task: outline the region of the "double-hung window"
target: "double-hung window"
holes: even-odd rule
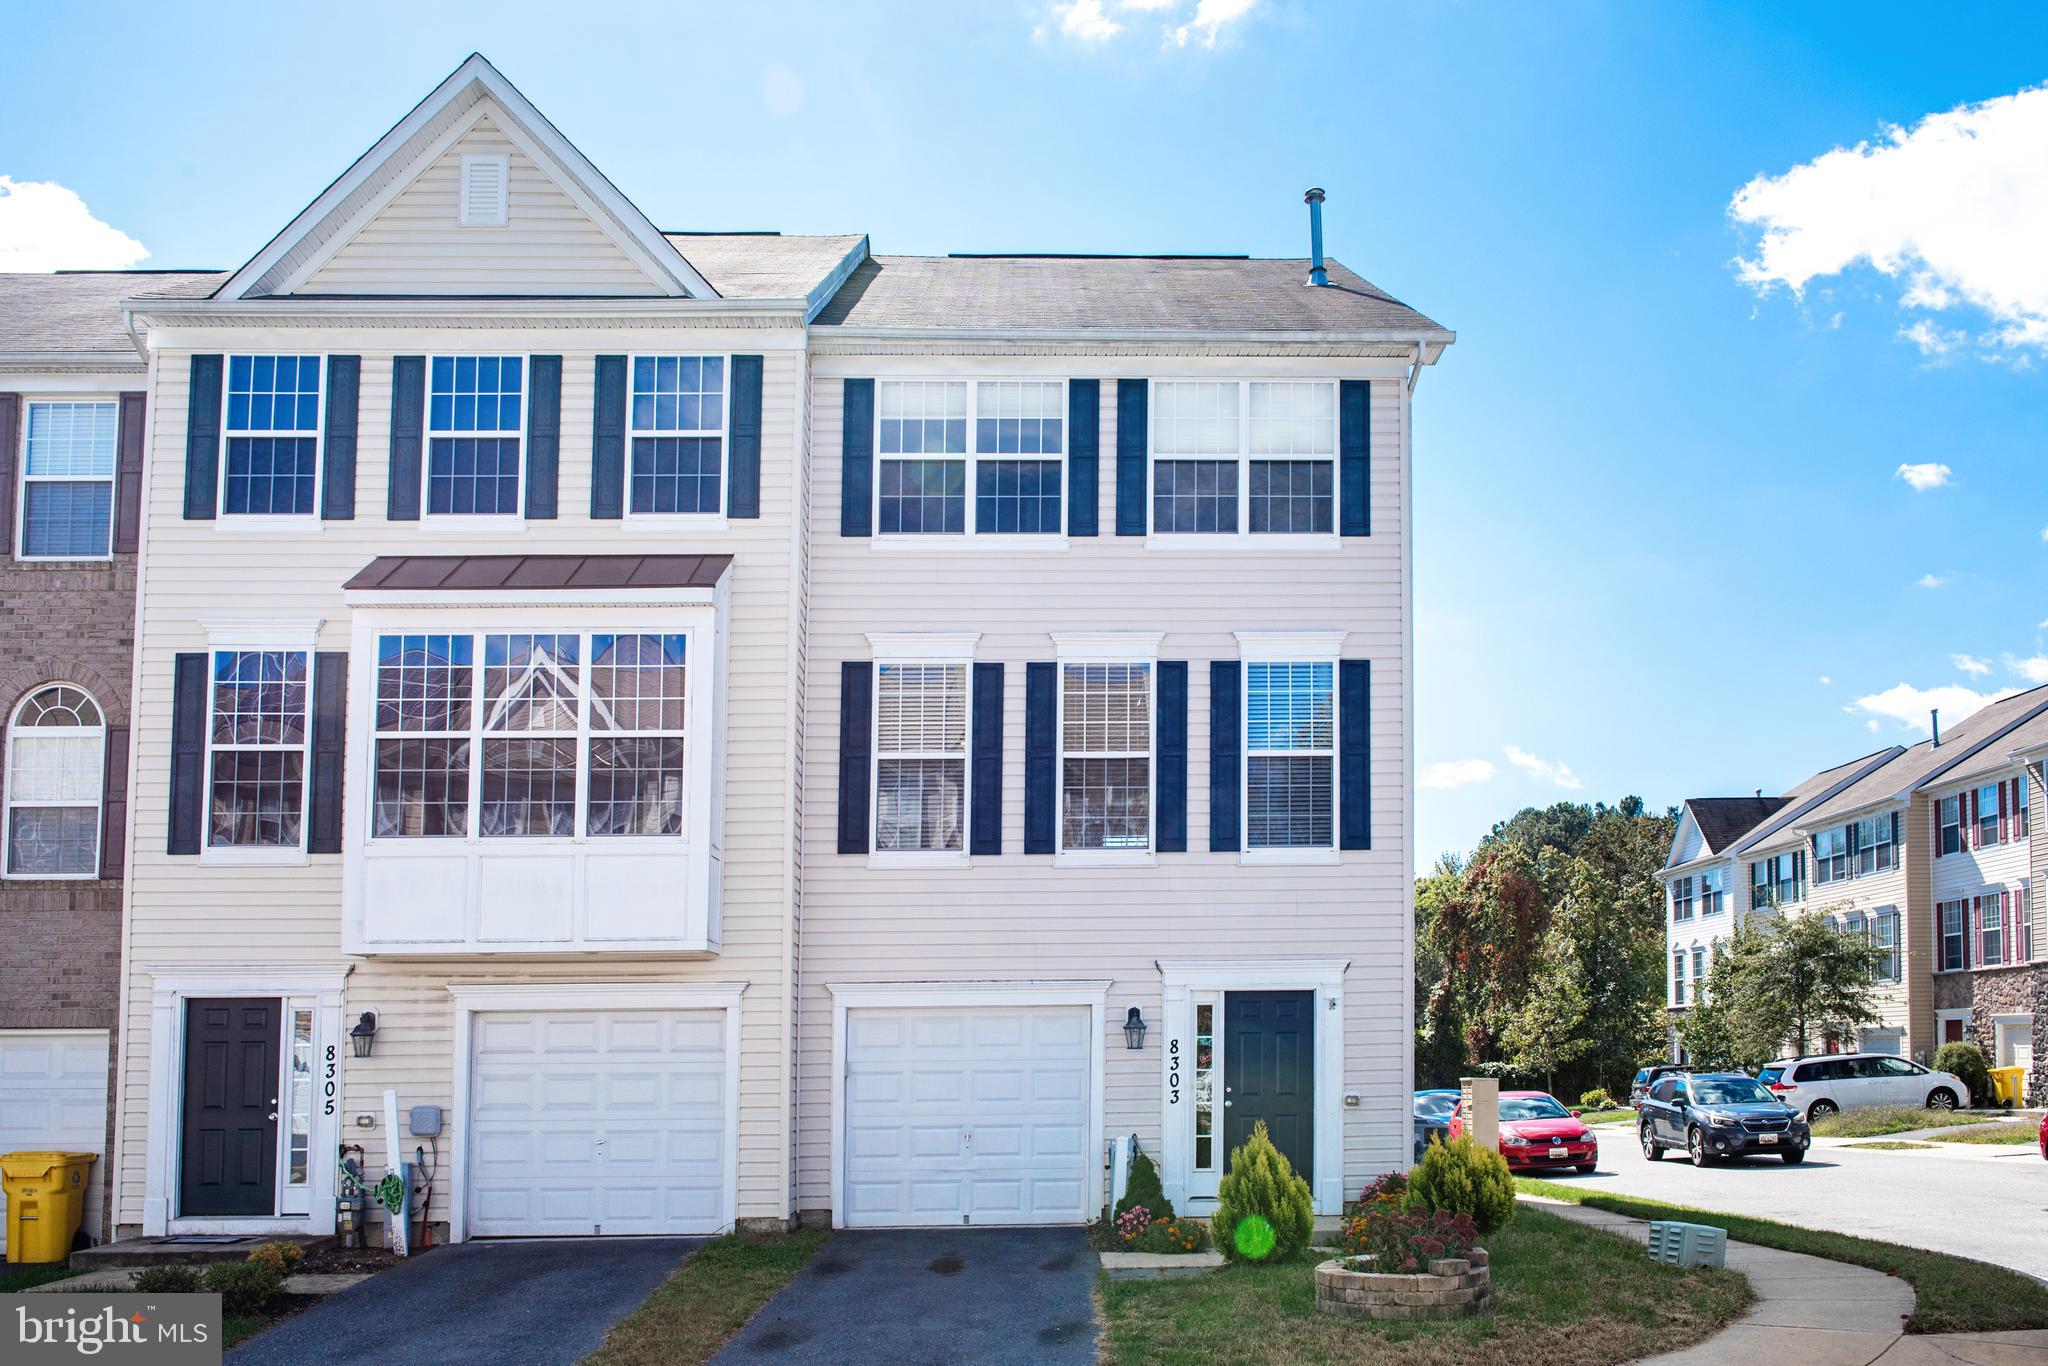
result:
[[[1937,822],[1938,856],[1959,853],[1963,847],[1962,834],[1962,802],[1961,793],[1939,799],[1937,806]]]
[[[877,662],[875,685],[875,740],[876,782],[874,849],[879,853],[964,853],[967,821],[967,753],[969,730],[968,662]]]
[[[2024,879],[2014,897],[2015,962],[2031,962],[2035,952],[2032,882]]]
[[[18,543],[20,558],[56,560],[105,559],[111,555],[118,407],[115,402],[57,401],[27,403]]]
[[[631,368],[629,513],[636,516],[721,514],[729,411],[727,378],[729,368],[724,356],[634,356]]]
[[[93,699],[75,685],[53,684],[32,691],[18,706],[8,728],[6,783],[6,874],[13,878],[91,878],[98,874],[105,735],[103,717]]]
[[[523,356],[438,356],[431,357],[429,374],[426,511],[430,515],[464,516],[477,515],[518,516],[521,511],[522,467],[525,415],[525,361]]]
[[[375,686],[372,838],[567,839],[681,835],[685,825],[686,635],[679,632],[493,632],[378,636]]]
[[[1984,785],[1977,790],[1975,801],[1976,829],[1973,843],[1979,847],[1994,845],[2000,842],[2001,785],[1994,783]]]
[[[878,527],[882,534],[966,534],[967,528],[968,383],[964,381],[882,381],[877,385]]]
[[[320,357],[308,355],[233,355],[228,360],[221,511],[226,516],[313,516],[315,509],[321,404]]]
[[[879,382],[876,407],[877,525],[884,535],[1060,535],[1064,528],[1064,453],[1066,449],[1066,384],[1060,380],[887,380]]]
[[[1717,914],[1725,910],[1727,874],[1726,868],[1716,868],[1703,871],[1700,878],[1699,914],[1704,916]]]
[[[2014,782],[2014,808],[2011,814],[2010,828],[2014,839],[2028,838],[2030,831],[2030,809],[2029,779],[2023,774]]]
[[[1316,380],[1227,381],[1161,380],[1152,385],[1151,453],[1152,530],[1159,535],[1334,535],[1337,438],[1337,394],[1335,382]]]
[[[1691,947],[1692,977],[1696,1002],[1704,998],[1704,984],[1707,973],[1707,951],[1703,945],[1696,944]]]
[[[308,764],[309,724],[308,652],[301,650],[222,650],[214,650],[208,739],[209,809],[207,844],[209,849],[299,850],[304,848],[305,778]]]
[[[1901,963],[1899,951],[1900,921],[1898,910],[1891,907],[1880,908],[1874,918],[1874,943],[1880,954],[1876,971],[1876,980],[1885,983],[1897,983],[1901,976]]]
[[[1670,895],[1673,921],[1691,920],[1695,909],[1695,879],[1691,874],[1672,879]]]
[[[1956,900],[1940,904],[1938,910],[1940,929],[1940,966],[1943,971],[1961,970],[1966,964],[1969,902],[1965,900]]]
[[[1153,713],[1153,666],[1149,663],[1063,662],[1060,696],[1061,772],[1061,850],[1143,852],[1151,849]]]
[[[1999,893],[1990,893],[1976,898],[1980,936],[1980,952],[1977,961],[1983,965],[1996,965],[2004,962],[2004,945],[2002,899]]]
[[[1890,813],[1860,819],[1856,824],[1856,862],[1858,872],[1864,876],[1896,867],[1896,847],[1893,839],[1894,819]]]
[[[1672,999],[1674,1005],[1683,1006],[1686,1000],[1685,982],[1686,956],[1684,948],[1679,948],[1672,951]]]
[[[1849,828],[1845,826],[1819,831],[1814,837],[1814,883],[1820,885],[1846,880],[1853,874],[1853,864],[1849,847]]]
[[[1332,661],[1247,662],[1245,671],[1246,849],[1334,849],[1336,702]]]

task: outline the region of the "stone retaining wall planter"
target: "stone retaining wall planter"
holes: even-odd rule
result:
[[[1379,1273],[1351,1269],[1347,1261],[1367,1262],[1370,1258],[1332,1259],[1315,1267],[1316,1307],[1321,1312],[1384,1320],[1447,1320],[1476,1315],[1491,1306],[1489,1258],[1485,1249],[1473,1249],[1466,1257],[1432,1260],[1426,1273]]]

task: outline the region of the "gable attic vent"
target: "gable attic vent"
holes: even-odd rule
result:
[[[460,224],[464,226],[504,226],[507,221],[509,158],[502,155],[463,155],[461,163]]]

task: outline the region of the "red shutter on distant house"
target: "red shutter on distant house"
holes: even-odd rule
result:
[[[2010,963],[2017,960],[2017,944],[2013,911],[2013,897],[2009,891],[2000,892],[2001,940],[2002,961]]]
[[[1962,941],[1963,945],[1962,966],[1967,969],[1971,966],[1976,956],[1973,950],[1973,940],[1976,934],[1976,924],[1980,902],[1980,898],[1966,898],[1961,902],[1963,923]]]

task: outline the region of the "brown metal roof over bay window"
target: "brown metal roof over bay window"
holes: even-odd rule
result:
[[[497,590],[709,589],[716,586],[732,565],[731,555],[661,555],[641,556],[513,555],[509,556],[383,556],[375,559],[344,584],[345,589],[370,591]]]

